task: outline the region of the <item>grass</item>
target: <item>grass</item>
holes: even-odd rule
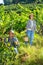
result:
[[[38,46],[34,45],[30,46],[30,44],[26,45],[22,42],[20,42],[20,47],[18,48],[19,54],[16,55],[14,51],[13,49],[12,51],[12,47],[9,47],[0,42],[0,47],[1,45],[0,50],[0,61],[2,64],[3,65],[43,65],[43,47],[39,47],[41,46],[37,45]]]

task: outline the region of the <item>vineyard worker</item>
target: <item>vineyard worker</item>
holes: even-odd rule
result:
[[[10,30],[8,39],[7,43],[10,43],[11,46],[14,46],[14,49],[17,54],[18,54],[17,46],[19,46],[19,44],[18,40],[14,35],[14,31],[12,30]],[[4,40],[5,42],[6,44],[6,39]]]
[[[30,40],[30,45],[32,45],[34,37],[34,33],[36,29],[36,21],[32,18],[34,18],[34,16],[32,12],[29,16],[29,19],[26,27],[26,31],[27,35]]]

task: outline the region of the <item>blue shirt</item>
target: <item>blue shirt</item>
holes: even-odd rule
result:
[[[18,40],[16,37],[15,37],[11,39],[8,37],[9,38],[5,38],[4,41],[6,43],[8,43],[8,41],[11,45],[12,46],[16,47],[17,45],[14,43],[19,41]],[[7,40],[6,41],[6,39],[7,39]]]

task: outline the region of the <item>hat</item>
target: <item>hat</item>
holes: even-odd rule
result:
[[[14,35],[14,31],[12,30],[9,31],[12,32]]]

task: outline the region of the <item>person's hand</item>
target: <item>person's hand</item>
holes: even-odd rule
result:
[[[18,45],[18,42],[17,41],[13,42],[17,45]]]

